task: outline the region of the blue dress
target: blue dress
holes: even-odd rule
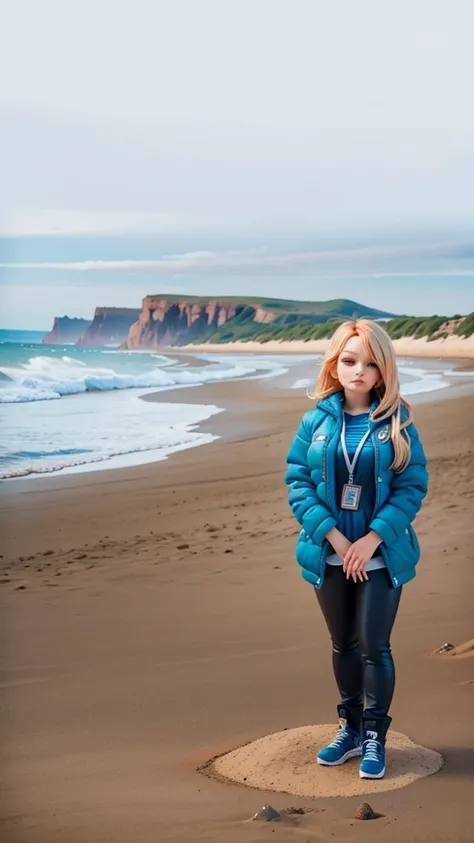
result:
[[[365,442],[357,462],[354,477],[354,484],[362,486],[362,490],[358,510],[352,510],[340,509],[337,521],[337,529],[352,543],[367,534],[375,506],[374,462],[375,458],[373,445],[369,436]],[[344,412],[346,428],[346,442],[349,459],[352,461],[357,448],[368,428],[369,413],[354,415]],[[343,453],[341,441],[338,442],[336,461],[336,499],[340,505],[344,484],[348,482],[348,472]],[[367,571],[385,567],[383,559],[377,551],[367,565]],[[331,565],[342,565],[343,560],[334,552],[327,555],[327,563]]]

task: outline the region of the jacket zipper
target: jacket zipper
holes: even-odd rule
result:
[[[327,450],[329,442],[328,438],[326,438],[326,440],[324,444],[323,452],[322,467],[322,479],[325,483],[326,485],[327,481]]]
[[[379,488],[381,484],[379,480],[380,476],[380,447],[378,443],[375,431],[372,436],[374,446],[375,458],[375,479],[376,493],[375,506],[372,515],[372,520],[375,514],[378,510],[379,500],[380,499]],[[383,558],[393,584],[398,587],[398,581],[396,577],[394,577],[393,572],[389,563],[387,553],[382,544],[378,547]]]

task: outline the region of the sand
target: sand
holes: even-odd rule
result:
[[[211,401],[230,409],[202,427],[220,431],[226,418],[226,437],[208,446],[179,453],[165,462],[121,470],[11,482],[0,487],[0,509],[4,537],[1,562],[2,672],[2,840],[14,843],[151,843],[166,841],[222,842],[379,840],[472,843],[474,836],[472,801],[474,779],[473,658],[430,655],[446,641],[461,646],[473,638],[473,397],[466,397],[418,406],[415,413],[431,466],[430,494],[417,524],[423,555],[417,578],[405,588],[393,638],[398,684],[392,711],[394,732],[445,759],[441,771],[384,791],[333,797],[334,779],[318,770],[319,798],[291,796],[220,781],[196,771],[211,759],[278,732],[336,723],[336,698],[327,633],[311,587],[302,580],[293,553],[298,529],[285,502],[284,459],[307,399],[252,381],[159,395],[158,400]],[[265,802],[282,811],[294,806],[304,811],[278,823],[247,822]],[[380,818],[366,824],[353,818],[360,802],[368,800]]]
[[[391,759],[385,778],[378,780],[360,779],[358,772],[360,758],[356,758],[330,771],[326,767],[315,764],[315,747],[325,746],[334,739],[334,724],[299,727],[267,735],[229,752],[214,760],[204,768],[205,772],[222,781],[229,781],[260,789],[308,798],[362,796],[405,787],[420,778],[437,773],[443,765],[443,758],[439,753],[413,743],[406,735],[390,730],[387,740],[387,753]]]
[[[274,340],[263,343],[249,341],[245,342],[240,341],[218,344],[207,343],[200,345],[183,346],[181,350],[226,353],[224,352],[243,353],[268,353],[323,354],[329,348],[330,339],[304,341],[300,340],[294,340],[288,341]],[[426,338],[402,338],[393,342],[398,356],[438,358],[457,358],[474,359],[474,335],[468,338],[463,338],[453,335],[440,340],[430,341]]]

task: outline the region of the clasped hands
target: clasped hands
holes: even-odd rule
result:
[[[343,559],[343,569],[347,579],[352,576],[354,582],[368,580],[366,569],[367,564],[382,541],[381,537],[374,531],[371,531],[367,534],[353,543],[352,543],[336,528],[332,528],[328,533],[326,537],[334,549],[335,553]]]

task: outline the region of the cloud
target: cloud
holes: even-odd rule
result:
[[[215,251],[201,250],[165,255],[155,259],[139,259],[63,261],[0,263],[0,267],[11,270],[40,270],[88,273],[97,272],[151,275],[197,276],[224,273],[228,275],[255,273],[262,275],[269,274],[294,274],[299,275],[327,273],[327,277],[352,278],[370,277],[374,278],[431,276],[468,277],[474,275],[474,264],[470,258],[471,246],[464,244],[378,246],[354,248],[299,251],[271,252],[265,246],[243,250]]]
[[[155,233],[181,230],[183,223],[182,216],[173,212],[149,213],[110,211],[99,211],[52,209],[27,209],[3,214],[0,230],[0,237],[88,235],[95,235],[128,233],[129,234],[137,233],[144,236]]]

